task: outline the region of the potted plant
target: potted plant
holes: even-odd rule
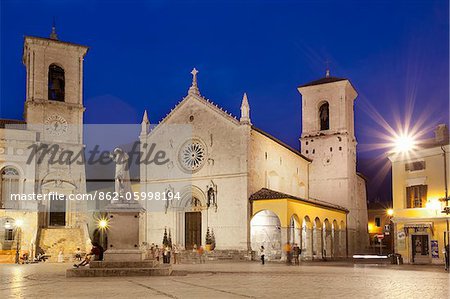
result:
[[[209,226],[207,229],[205,240],[205,250],[207,251],[211,251],[212,243],[212,241]]]

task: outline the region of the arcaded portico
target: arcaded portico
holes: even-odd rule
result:
[[[282,247],[286,242],[297,243],[302,249],[302,259],[342,258],[347,256],[347,250],[346,231],[348,210],[342,207],[316,200],[300,198],[264,188],[250,196],[252,215],[250,223],[251,243],[252,250],[257,251],[262,244],[266,249],[268,259],[275,259],[283,258]]]

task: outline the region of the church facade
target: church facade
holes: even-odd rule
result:
[[[303,258],[342,257],[364,250],[367,242],[367,217],[365,181],[356,171],[356,140],[354,135],[353,104],[357,94],[349,80],[327,76],[323,79],[298,87],[303,98],[302,107],[303,131],[301,136],[302,152],[292,148],[251,124],[250,105],[245,93],[241,103],[241,117],[237,119],[201,95],[197,83],[197,72],[194,68],[192,85],[186,97],[151,131],[148,127],[149,120],[146,112],[142,122],[141,149],[144,153],[150,144],[159,144],[168,149],[170,162],[163,169],[141,164],[141,192],[174,193],[180,198],[163,203],[147,203],[147,242],[158,244],[165,231],[169,231],[173,242],[187,249],[212,244],[209,238],[213,235],[213,246],[218,250],[257,251],[261,245],[268,249],[273,259],[282,256],[282,244],[289,242],[299,244],[303,249]],[[180,135],[175,126],[184,127],[184,133]]]

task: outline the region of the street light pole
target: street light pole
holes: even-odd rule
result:
[[[450,247],[450,243],[449,232],[450,231],[449,224],[449,218],[448,218],[450,210],[449,207],[448,189],[447,172],[447,161],[445,147],[441,145],[441,150],[443,151],[444,163],[444,178],[445,194],[445,198],[446,206],[444,210],[444,211],[446,215],[446,232],[445,237],[446,235],[445,242],[445,250],[446,254],[445,259],[446,268],[450,274],[449,267],[449,261],[448,254],[449,256],[448,248]]]
[[[16,248],[15,263],[18,264],[20,263],[20,251],[21,239],[20,241],[21,235],[21,230],[20,226],[17,226],[16,229]]]

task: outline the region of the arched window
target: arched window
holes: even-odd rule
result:
[[[319,109],[320,131],[321,130],[329,130],[329,106],[328,102],[326,102],[322,104]]]
[[[20,177],[19,172],[14,168],[9,166],[4,168],[3,168],[0,174],[1,178],[0,190],[1,194],[0,204],[0,208],[5,208],[11,206],[9,205],[6,206],[6,203],[10,202],[10,198],[11,194],[19,194],[19,181]]]
[[[64,70],[60,67],[52,63],[49,67],[48,76],[48,98],[49,100],[60,101],[64,101],[65,97],[65,77]]]

